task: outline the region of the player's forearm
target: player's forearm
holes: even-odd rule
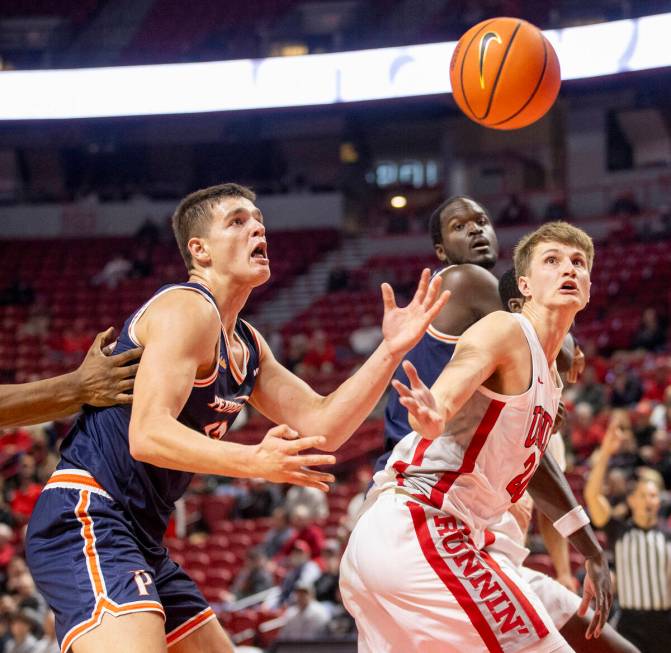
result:
[[[566,577],[571,575],[570,561],[567,541],[557,532],[552,523],[546,515],[539,513],[538,518],[539,529],[546,548],[555,568],[557,577]]]
[[[38,423],[57,419],[77,412],[85,401],[84,392],[77,371],[57,377],[23,384],[0,386],[0,427],[18,426]]]
[[[559,519],[579,505],[563,473],[552,456],[546,453],[541,462],[528,487],[530,493],[535,502],[538,509],[554,523]],[[569,536],[569,541],[579,552],[587,558],[593,558],[600,557],[603,552],[590,525],[588,524]]]
[[[129,432],[130,453],[137,460],[159,467],[180,471],[236,477],[251,477],[256,476],[253,455],[254,447],[212,439],[185,426],[168,414],[148,417],[144,419],[132,419]]]
[[[383,341],[357,372],[321,401],[319,406],[313,410],[306,428],[302,428],[300,432],[324,435],[327,440],[323,450],[334,451],[344,444],[370,413],[382,396],[401,360],[401,355],[391,355]]]

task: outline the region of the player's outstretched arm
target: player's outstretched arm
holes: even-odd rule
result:
[[[335,458],[328,455],[301,455],[301,451],[323,445],[323,437],[302,437],[284,425],[271,429],[260,444],[251,446],[211,439],[177,421],[192,389],[195,378],[207,377],[218,363],[217,349],[220,327],[219,317],[209,303],[202,296],[187,290],[176,290],[157,299],[148,309],[137,325],[136,333],[145,348],[135,383],[129,435],[130,452],[135,459],[164,468],[237,477],[261,477],[270,480],[327,489],[325,483],[333,480],[332,475],[308,469],[312,466],[334,464]]]
[[[30,383],[0,386],[0,427],[28,425],[61,418],[78,412],[83,404],[102,406],[131,403],[132,397],[128,392],[133,388],[133,380],[138,366],[128,364],[141,356],[141,349],[133,349],[116,356],[107,356],[104,350],[114,339],[114,329],[110,328],[97,335],[80,367],[71,373]]]
[[[410,426],[426,439],[435,439],[444,432],[446,423],[455,415],[479,387],[499,368],[507,364],[511,350],[516,342],[523,344],[523,334],[510,314],[499,311],[486,316],[471,327],[462,335],[451,359],[430,390],[420,379],[414,366],[408,361],[404,361],[403,366],[410,383],[409,388],[396,379],[392,382],[395,389],[399,392],[401,404],[408,409]]]
[[[612,602],[612,590],[609,569],[602,550],[589,522],[574,496],[563,473],[554,459],[546,451],[536,472],[529,483],[528,489],[538,508],[542,512],[552,521],[559,532],[565,535],[571,543],[585,558],[586,574],[583,592],[583,599],[578,612],[583,617],[594,600],[594,615],[586,633],[586,638],[598,637],[607,621]]]
[[[417,343],[435,317],[449,299],[449,293],[440,293],[441,278],[431,279],[427,268],[422,274],[417,290],[411,302],[404,308],[397,307],[391,285],[382,283],[382,293],[384,305],[383,341],[356,373],[326,397],[320,395],[278,362],[262,338],[260,371],[250,402],[262,413],[275,422],[286,423],[300,433],[318,433],[325,436],[326,442],[322,448],[328,451],[335,451],[347,440],[369,414],[381,397],[402,357]]]

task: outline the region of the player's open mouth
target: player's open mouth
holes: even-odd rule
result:
[[[490,246],[489,242],[485,239],[477,239],[472,243],[471,247],[475,250],[480,252],[484,251],[489,250]]]
[[[268,264],[269,260],[267,257],[267,247],[263,242],[255,247],[251,254],[251,258],[262,264]]]
[[[572,281],[568,280],[570,281],[566,281],[561,285],[560,290],[562,292],[572,293],[577,292],[578,288],[577,287],[577,283],[574,281]]]

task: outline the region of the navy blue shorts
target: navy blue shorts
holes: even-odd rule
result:
[[[48,481],[37,503],[29,524],[26,539],[26,558],[37,587],[55,613],[57,634],[62,653],[66,653],[76,639],[99,625],[105,612],[115,615],[146,611],[159,612],[164,618],[168,646],[179,641],[216,616],[194,583],[182,569],[166,555],[157,557],[144,555],[131,523],[119,505],[87,472],[80,470],[58,470]]]

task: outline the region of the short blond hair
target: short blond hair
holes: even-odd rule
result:
[[[536,246],[543,242],[556,242],[566,245],[574,246],[583,251],[587,259],[588,268],[591,272],[594,258],[594,246],[591,237],[584,231],[564,221],[553,221],[545,224],[522,238],[515,247],[513,258],[516,277],[524,276],[528,274],[530,263]]]

